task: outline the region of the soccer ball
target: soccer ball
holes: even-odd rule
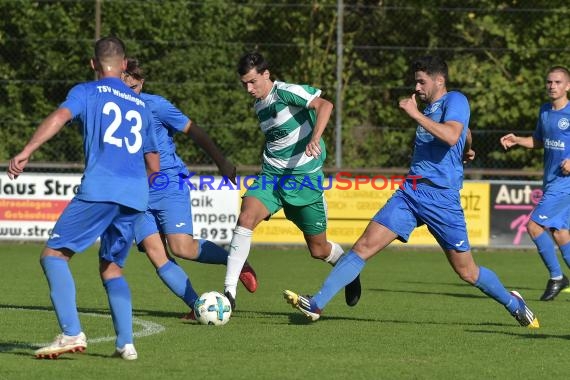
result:
[[[226,296],[216,291],[211,291],[202,294],[195,302],[194,309],[196,320],[205,325],[213,325],[220,326],[225,324],[229,321],[232,311],[230,302]]]

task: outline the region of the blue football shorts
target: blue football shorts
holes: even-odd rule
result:
[[[174,234],[193,234],[193,223],[191,209],[190,191],[187,185],[177,187],[173,187],[160,191],[154,191],[150,193],[149,203],[149,207],[145,212],[140,215],[135,224],[135,240],[138,245],[147,237],[155,233]]]
[[[123,267],[134,239],[134,222],[142,212],[111,202],[92,202],[73,198],[65,209],[56,223],[52,233],[46,244],[48,248],[57,249],[66,248],[79,254],[90,246],[100,237],[100,244],[99,254],[100,258]]]
[[[398,235],[400,241],[407,242],[412,231],[416,228],[425,224],[440,246],[446,250],[450,249],[462,252],[470,250],[465,219],[461,203],[459,191],[434,187],[427,184],[419,183],[414,190],[409,182],[404,189],[398,189],[381,209],[377,213],[372,220],[383,225]]]
[[[570,209],[570,194],[566,194],[557,192],[555,193],[547,190],[543,195],[541,199],[530,215],[531,220],[544,227],[558,230],[565,229],[569,229]]]

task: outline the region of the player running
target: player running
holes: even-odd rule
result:
[[[144,81],[144,72],[136,59],[130,58],[127,62],[127,66],[122,78],[145,102],[152,115],[153,124],[157,137],[160,156],[160,173],[154,173],[151,177],[149,205],[145,213],[138,218],[135,227],[135,239],[140,249],[145,252],[163,283],[189,307],[191,311],[182,318],[194,320],[193,307],[198,296],[185,272],[170,255],[169,251],[177,257],[202,263],[227,265],[228,251],[206,239],[194,239],[193,234],[193,222],[191,208],[190,190],[184,178],[189,176],[189,172],[183,161],[176,153],[176,147],[173,136],[179,132],[187,135],[214,160],[222,175],[235,183],[236,169],[223,155],[217,146],[206,133],[192,120],[162,96],[142,92]],[[251,266],[246,263],[239,274],[240,279],[248,291],[255,292],[257,288],[256,274]]]
[[[467,98],[459,91],[447,91],[448,65],[439,57],[422,57],[411,64],[415,79],[415,92],[408,98],[401,100],[399,106],[417,125],[414,153],[409,175],[421,177],[415,186],[409,181],[393,195],[374,217],[348,254],[342,258],[333,269],[318,292],[313,297],[299,295],[289,290],[284,291],[285,299],[312,320],[317,320],[324,308],[339,290],[359,275],[367,261],[396,239],[406,242],[414,228],[425,224],[440,245],[453,269],[462,280],[474,286],[504,306],[520,325],[535,328],[539,328],[539,322],[517,291],[508,292],[493,271],[475,263],[470,250],[465,219],[459,194],[463,181],[463,161],[470,161],[475,157],[471,147],[471,135],[469,129],[470,108]],[[427,104],[422,114],[418,109],[416,96]]]

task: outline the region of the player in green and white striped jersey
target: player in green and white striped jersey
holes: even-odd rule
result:
[[[245,90],[256,99],[254,106],[265,140],[262,169],[256,181],[249,186],[243,198],[239,217],[230,246],[230,254],[228,258],[224,292],[234,308],[239,274],[249,254],[253,230],[262,220],[266,220],[283,208],[286,217],[302,231],[312,257],[334,265],[344,253],[339,244],[327,240],[326,233],[327,222],[326,205],[323,192],[323,177],[322,166],[327,154],[325,144],[321,136],[328,123],[333,107],[331,102],[320,97],[322,91],[307,85],[292,84],[271,80],[268,63],[261,54],[254,52],[241,57],[238,64],[238,72]],[[358,277],[345,288],[346,303],[350,306],[356,305],[361,295],[360,281]]]

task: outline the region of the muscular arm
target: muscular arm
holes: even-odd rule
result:
[[[323,99],[319,97],[315,97],[308,106],[316,111],[316,122],[311,139],[306,149],[306,154],[309,156],[316,156],[320,155],[321,151],[319,142],[322,135],[329,121],[332,111],[334,107],[330,101]]]
[[[463,124],[459,122],[455,121],[447,121],[443,123],[438,123],[427,117],[422,114],[419,114],[418,118],[414,118],[422,127],[435,137],[450,146],[454,145],[458,142],[462,132],[463,128]]]
[[[415,92],[411,97],[401,100],[399,104],[400,108],[404,110],[407,114],[427,131],[435,137],[450,146],[455,145],[458,141],[463,130],[463,124],[456,121],[447,121],[443,123],[439,123],[424,115],[418,110],[415,96]]]

